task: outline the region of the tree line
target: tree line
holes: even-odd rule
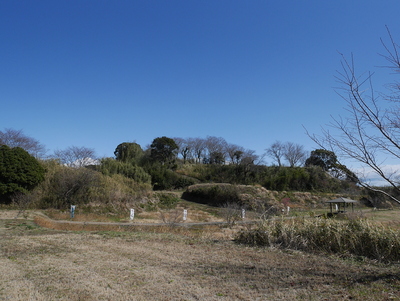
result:
[[[56,150],[50,158],[36,158],[40,144],[35,139],[24,136],[23,131],[8,130],[0,133],[0,137],[12,136],[1,140],[0,159],[0,197],[3,203],[9,202],[19,193],[26,193],[40,184],[40,206],[64,207],[78,199],[89,200],[95,197],[102,198],[108,194],[112,200],[117,195],[119,200],[129,199],[132,192],[98,192],[106,186],[107,178],[128,183],[147,194],[149,189],[158,190],[181,189],[197,183],[221,182],[235,184],[261,185],[271,190],[328,191],[326,192],[338,191],[349,188],[350,183],[355,183],[355,178],[345,177],[339,173],[335,155],[323,150],[314,150],[308,159],[303,160],[306,156],[301,147],[291,143],[275,143],[266,151],[276,156],[277,145],[283,145],[279,152],[290,165],[284,167],[282,163],[270,167],[260,163],[260,158],[251,150],[247,150],[237,145],[227,143],[223,138],[213,137],[184,139],[180,138],[158,137],[145,149],[135,142],[124,142],[117,145],[112,158],[96,158],[94,149],[72,146],[62,150]],[[8,143],[14,147],[9,147],[4,143]]]

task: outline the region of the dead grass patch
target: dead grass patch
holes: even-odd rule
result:
[[[314,255],[300,252],[253,248],[236,245],[229,240],[217,239],[212,235],[220,228],[210,228],[207,232],[209,237],[201,236],[197,237],[168,232],[164,233],[136,232],[56,232],[43,229],[41,234],[31,235],[4,229],[0,233],[11,232],[2,242],[0,249],[0,265],[2,269],[0,276],[0,299],[7,300],[270,300],[399,300],[400,284],[400,276],[399,267],[365,262],[346,261],[338,258]]]

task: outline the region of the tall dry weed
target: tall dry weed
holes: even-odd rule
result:
[[[321,252],[341,254],[349,254],[366,257],[384,262],[400,261],[400,236],[398,231],[383,225],[363,219],[344,220],[326,219],[293,219],[289,220],[281,219],[266,221],[256,229],[244,230],[239,233],[236,238],[236,242],[258,246],[274,246],[285,249],[293,249],[314,252]]]

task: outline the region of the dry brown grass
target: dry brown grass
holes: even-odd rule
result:
[[[235,229],[222,229],[214,225],[208,228],[190,229],[182,227],[159,227],[136,232],[78,232],[43,229],[36,226],[29,220],[0,220],[0,268],[0,300],[274,300],[400,300],[400,266],[383,265],[365,261],[358,262],[331,257],[312,255],[306,253],[263,248],[250,248],[234,244],[230,239]]]
[[[161,223],[165,222],[161,212],[165,215],[174,215],[177,211],[180,217],[179,222],[183,222],[182,217],[184,208],[188,210],[187,223],[196,222],[220,222],[225,220],[221,217],[218,217],[202,209],[202,206],[191,205],[189,209],[185,202],[182,202],[182,204],[178,204],[175,208],[167,209],[161,209],[150,211],[146,211],[142,209],[135,209],[135,217],[133,222],[138,223]],[[117,214],[84,213],[77,210],[73,219],[70,218],[70,213],[65,211],[55,210],[46,210],[46,215],[55,220],[64,220],[86,222],[130,222],[129,217],[129,211],[121,212]]]

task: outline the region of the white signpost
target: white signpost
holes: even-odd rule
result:
[[[134,212],[135,210],[134,209],[130,209],[130,220],[133,220],[134,218]]]
[[[183,211],[183,220],[186,221],[187,219],[187,211],[185,208]]]
[[[245,209],[242,209],[241,214],[242,219],[245,219]]]
[[[71,205],[70,216],[72,218],[74,218],[75,207],[77,207],[75,205]]]

